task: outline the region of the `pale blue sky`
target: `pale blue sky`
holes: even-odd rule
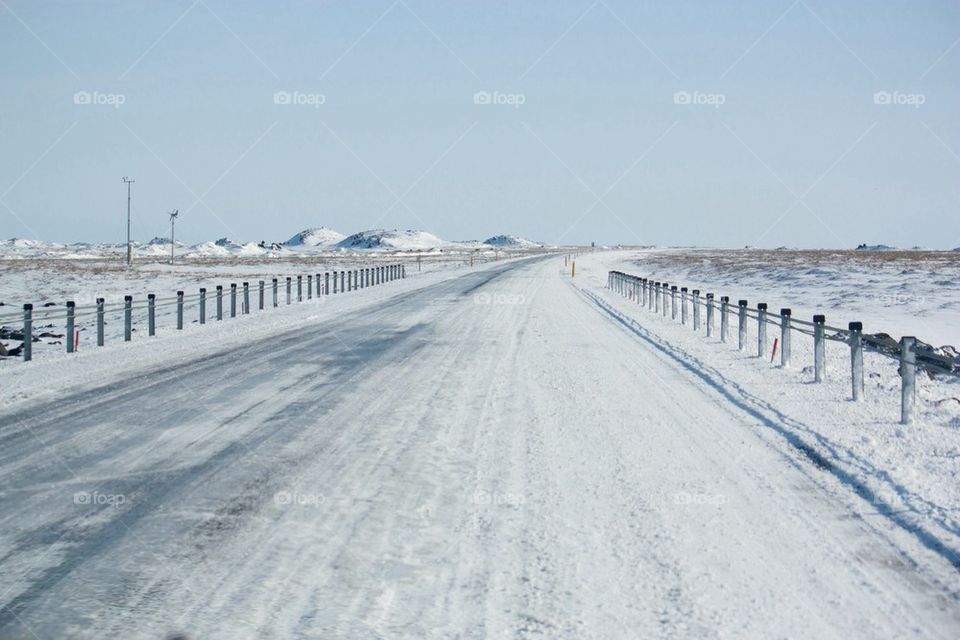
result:
[[[622,0],[512,1],[227,2],[220,0],[141,2],[0,0],[0,235],[61,241],[122,241],[125,237],[125,193],[120,176],[134,177],[134,238],[167,235],[166,210],[180,208],[183,239],[284,240],[303,227],[323,225],[348,233],[371,227],[424,228],[446,239],[480,239],[505,231],[548,242],[847,247],[863,242],[938,248],[960,247],[960,2],[777,0],[636,3]],[[517,94],[522,105],[473,103],[477,91]],[[320,104],[274,104],[277,91],[297,92]],[[75,104],[74,94],[82,90],[106,104]],[[709,104],[675,104],[677,91]],[[905,104],[875,104],[878,90]]]

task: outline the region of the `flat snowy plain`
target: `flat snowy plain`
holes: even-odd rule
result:
[[[0,426],[0,637],[256,638],[318,637],[837,638],[954,638],[960,628],[960,413],[956,383],[920,379],[921,419],[910,427],[899,426],[896,366],[868,354],[868,402],[850,403],[844,350],[829,345],[830,379],[811,385],[809,344],[795,339],[795,367],[787,371],[652,313],[604,288],[611,267],[691,285],[733,286],[722,272],[672,271],[640,251],[582,255],[572,279],[558,254],[431,272],[312,305],[296,305],[227,321],[67,355],[53,350],[30,364],[2,367],[5,392]],[[923,328],[875,327],[865,318],[871,330],[920,334]],[[786,306],[768,289],[770,308]]]

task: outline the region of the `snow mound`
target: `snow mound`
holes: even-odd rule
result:
[[[524,238],[512,235],[498,235],[484,240],[484,244],[496,247],[507,248],[532,248],[541,247],[541,244]]]
[[[230,256],[230,251],[229,249],[214,242],[209,241],[194,246],[191,253],[195,255],[207,257],[215,257]]]
[[[254,242],[248,242],[238,248],[235,253],[237,256],[246,257],[267,255],[270,251],[267,249]]]
[[[336,246],[343,249],[385,249],[406,251],[411,250],[426,250],[439,248],[448,244],[429,232],[414,230],[399,231],[395,230],[390,231],[382,230],[369,230],[356,233],[338,242]]]
[[[287,246],[322,247],[334,245],[344,240],[345,236],[338,232],[322,226],[303,230],[292,237],[283,244]]]

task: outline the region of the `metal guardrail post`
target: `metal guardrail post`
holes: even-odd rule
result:
[[[105,320],[105,298],[96,298],[97,340],[97,346],[104,346],[105,342],[104,330]]]
[[[340,289],[341,293],[345,292],[346,291],[345,287],[346,283],[346,272],[344,271],[340,271]]]
[[[814,381],[818,383],[823,382],[826,377],[825,346],[825,315],[813,315],[814,331],[814,364],[815,368],[814,375]]]
[[[911,336],[903,336],[900,341],[900,373],[902,382],[901,393],[901,424],[908,425],[913,421],[916,396],[916,338]]]
[[[182,330],[184,321],[183,322],[184,304],[184,291],[177,291],[177,324],[176,326],[177,330]]]
[[[706,333],[707,337],[712,337],[713,333],[714,319],[714,293],[706,293]]]
[[[296,277],[297,285],[297,302],[302,304],[303,299],[302,276],[301,274]]]
[[[333,272],[333,294],[337,294],[338,292],[338,277],[337,272]]]
[[[24,362],[32,360],[32,315],[33,305],[26,302],[23,306],[23,331],[22,354]]]
[[[767,345],[767,311],[768,307],[767,303],[760,303],[757,305],[758,311],[758,339],[757,343],[758,357],[763,359],[765,356]]]
[[[278,307],[279,302],[278,293],[278,279],[273,277],[272,282],[272,302],[274,308]]]
[[[230,318],[236,318],[237,298],[237,287],[236,283],[231,283],[230,288]]]
[[[151,292],[148,296],[148,336],[155,336],[156,332],[156,295]]]
[[[325,271],[324,278],[324,295],[326,296],[330,294],[330,273]]]
[[[863,400],[864,388],[862,322],[849,322],[848,326],[849,330],[849,342],[851,350],[851,369],[852,397],[853,401],[858,402]]]
[[[662,285],[662,292],[661,296],[662,300],[662,310],[663,316],[665,319],[668,315],[668,300],[667,295],[669,291],[669,284],[665,282]]]
[[[259,303],[258,307],[260,311],[264,310],[265,296],[265,280],[259,280],[259,297],[258,301]]]
[[[746,310],[748,302],[747,300],[738,300],[738,350],[743,351],[746,345],[747,329],[747,321]]]
[[[677,293],[678,287],[672,284],[670,294],[671,292],[671,319],[675,321],[677,317]]]
[[[313,295],[313,278],[312,274],[307,274],[307,299],[312,301]]]
[[[680,287],[681,297],[681,324],[686,326],[688,319],[688,310],[687,297],[688,287]]]
[[[199,322],[201,325],[205,324],[206,312],[206,288],[199,288]]]
[[[721,296],[720,317],[720,338],[722,343],[726,343],[728,339],[729,319],[729,296]]]
[[[692,290],[693,331],[695,332],[699,331],[700,325],[700,307],[699,300],[700,290],[696,289]]]
[[[66,301],[66,353],[72,353],[75,351],[75,301]]]
[[[132,296],[128,295],[124,297],[124,341],[131,342],[132,334]]]
[[[285,288],[286,296],[286,304],[290,306],[292,299],[292,278],[288,276],[286,279],[286,290]]]
[[[783,308],[780,310],[781,320],[781,366],[789,369],[791,361],[791,320],[792,312],[790,308]]]
[[[249,286],[249,282],[242,282],[243,290],[243,314],[250,314],[250,303]]]
[[[223,317],[223,303],[222,299],[223,295],[223,285],[216,285],[215,291],[216,291],[216,321],[222,321]]]

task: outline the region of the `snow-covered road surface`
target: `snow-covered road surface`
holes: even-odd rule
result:
[[[954,565],[927,548],[688,369],[613,319],[579,289],[583,279],[561,275],[562,258],[552,257],[488,267],[260,342],[0,415],[0,638],[108,637],[273,638],[305,637],[518,638],[796,637],[827,638],[955,637],[960,626],[960,578]],[[603,266],[584,260],[585,275]]]

